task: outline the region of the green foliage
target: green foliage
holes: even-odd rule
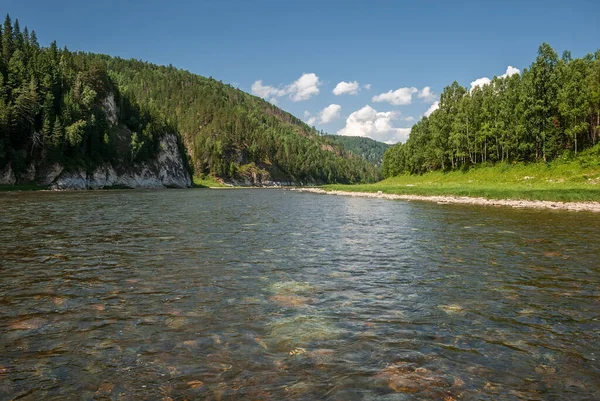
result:
[[[199,188],[223,188],[227,186],[223,184],[212,176],[195,176],[194,178],[193,176],[193,181],[194,187]]]
[[[84,135],[86,130],[87,122],[83,120],[79,120],[69,126],[65,128],[66,136],[68,144],[73,147],[78,146],[82,143]]]
[[[549,45],[541,44],[535,62],[520,75],[516,74],[509,77],[495,77],[489,85],[468,91],[455,82],[443,90],[439,109],[413,126],[409,139],[405,144],[398,144],[388,149],[384,155],[382,171],[386,178],[405,173],[418,174],[439,170],[445,171],[466,170],[478,165],[491,165],[501,162],[549,162],[574,156],[597,143],[600,130],[600,51],[580,59],[573,60],[567,51],[561,60]]]

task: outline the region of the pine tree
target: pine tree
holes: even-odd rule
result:
[[[13,41],[15,49],[18,49],[23,50],[24,48],[24,39],[23,34],[20,29],[20,25],[18,19],[15,19],[15,21],[13,27]]]
[[[7,69],[14,50],[13,38],[13,34],[12,23],[9,15],[7,13],[4,23],[3,27],[2,42],[2,56],[4,64]]]
[[[58,117],[57,117],[54,122],[53,128],[52,131],[52,137],[51,141],[52,145],[56,148],[58,148],[62,147],[64,135],[64,129],[60,118]]]

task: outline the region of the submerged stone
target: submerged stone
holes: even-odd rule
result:
[[[297,295],[304,294],[308,294],[314,292],[314,288],[311,284],[307,282],[288,281],[286,282],[281,282],[273,283],[270,288],[273,293],[280,294],[293,294]]]
[[[287,307],[302,308],[308,306],[306,305],[311,299],[306,297],[295,295],[287,295],[279,294],[271,297],[270,296],[270,300],[282,306]]]
[[[455,304],[450,304],[448,305],[439,305],[438,307],[445,312],[449,314],[457,313],[461,313],[465,311],[464,310],[461,305]]]
[[[18,320],[10,324],[10,328],[14,330],[30,330],[37,329],[48,323],[45,319],[39,318],[30,318],[32,319]]]
[[[435,391],[439,391],[451,387],[446,379],[435,374],[426,368],[420,367],[416,367],[412,364],[402,363],[388,366],[380,371],[376,376],[377,379],[384,380],[389,388],[397,392],[408,393],[415,393]]]
[[[271,331],[269,339],[280,344],[296,345],[297,344],[305,344],[311,341],[332,339],[341,335],[343,331],[329,320],[319,316],[303,315],[290,317],[274,320],[271,324]]]

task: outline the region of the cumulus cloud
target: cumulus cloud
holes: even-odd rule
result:
[[[509,77],[516,74],[520,74],[520,70],[514,67],[509,65],[506,70],[505,74],[501,75],[501,78],[504,78]]]
[[[276,98],[288,95],[291,100],[295,102],[307,100],[313,96],[319,94],[319,87],[321,84],[319,77],[313,73],[303,73],[296,81],[282,88],[263,84],[262,80],[259,80],[253,83],[251,87],[252,94],[267,99],[272,103],[276,103]]]
[[[340,105],[336,104],[331,104],[323,109],[319,114],[319,122],[323,124],[325,124],[335,120],[339,118],[340,116],[341,109],[342,109]]]
[[[387,102],[393,105],[408,105],[412,103],[412,95],[418,92],[417,88],[411,87],[403,87],[405,88],[400,88],[394,91],[390,91],[386,93],[383,93],[372,97],[372,102]]]
[[[471,86],[470,92],[471,92],[477,87],[482,87],[491,83],[491,80],[487,77],[481,77],[472,82],[471,82],[470,86]]]
[[[337,96],[344,94],[357,95],[358,91],[360,87],[359,83],[356,81],[350,82],[340,81],[333,90],[332,93]]]
[[[477,87],[482,87],[491,83],[491,79],[487,77],[484,77],[477,79],[470,84],[471,86],[470,92],[471,92]],[[507,68],[506,72],[504,74],[500,75],[500,78],[504,78],[509,77],[515,74],[520,74],[520,70],[519,69],[509,65]]]
[[[426,117],[429,117],[435,110],[439,109],[439,101],[435,101],[427,110],[423,115]]]
[[[310,115],[312,114],[307,110],[305,110],[304,113],[304,119],[307,125],[312,126],[314,125],[316,121],[316,117]]]
[[[289,93],[291,100],[296,102],[306,100],[315,95],[319,94],[319,88],[318,88],[321,84],[319,77],[313,73],[303,73],[301,77],[293,83],[287,87],[287,93]]]
[[[435,102],[438,96],[433,92],[429,86],[425,86],[418,94],[418,97],[422,99],[424,103],[430,103]]]
[[[285,91],[272,86],[267,85],[263,85],[262,80],[258,80],[252,84],[251,89],[252,93],[255,95],[266,99],[270,97],[276,97],[285,95]]]
[[[363,87],[365,90],[370,90],[371,88],[371,84],[364,84]]]
[[[368,137],[380,141],[388,143],[395,143],[401,141],[406,141],[410,132],[411,128],[398,128],[393,126],[393,121],[399,118],[399,113],[392,111],[384,112],[380,112],[367,105],[362,108],[350,114],[346,121],[345,127],[338,131],[338,135]]]

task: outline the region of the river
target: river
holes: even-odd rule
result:
[[[423,203],[317,195],[280,190],[200,190],[49,192],[0,192],[0,399],[32,400],[101,399],[165,400],[204,399],[398,400],[423,399],[456,400],[585,400],[600,399],[600,218],[597,214]]]

